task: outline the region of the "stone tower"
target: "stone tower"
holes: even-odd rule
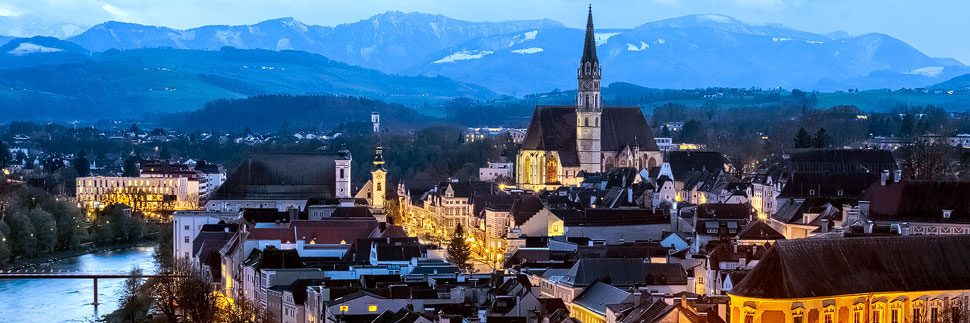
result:
[[[351,186],[350,182],[351,174],[351,166],[352,158],[351,153],[345,149],[339,151],[336,160],[335,158],[336,170],[336,191],[335,193],[337,198],[351,198]]]
[[[379,141],[378,144],[375,157],[373,162],[374,166],[372,173],[372,190],[373,192],[371,206],[374,208],[384,208],[386,194],[386,171],[384,167],[384,160],[382,154],[382,148]]]
[[[601,70],[598,63],[591,8],[590,6],[588,16],[584,48],[580,66],[578,70],[578,90],[576,106],[577,126],[577,151],[581,170],[587,173],[602,171],[601,154],[601,123],[602,109],[600,91]]]

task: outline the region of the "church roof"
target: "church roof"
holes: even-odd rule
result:
[[[249,155],[229,177],[226,181],[213,195],[211,200],[240,200],[247,199],[252,200],[329,198],[334,196],[336,183],[335,178],[335,160],[338,155],[331,153],[260,153]]]
[[[563,166],[579,166],[576,143],[576,108],[572,106],[537,106],[534,112],[525,138],[522,145],[522,150],[535,150],[558,151]],[[605,107],[602,112],[601,129],[601,151],[620,151],[626,146],[637,147],[641,150],[648,151],[658,151],[654,137],[647,123],[640,110],[635,107]]]

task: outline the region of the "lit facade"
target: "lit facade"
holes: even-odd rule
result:
[[[183,177],[175,178],[110,177],[78,177],[76,181],[76,199],[81,206],[90,209],[97,208],[112,204],[124,204],[136,211],[152,211],[189,210],[197,208],[197,204],[190,199],[188,179]]]

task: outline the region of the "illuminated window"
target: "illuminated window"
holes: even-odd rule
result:
[[[341,305],[339,308],[340,312],[348,312],[349,310],[349,306],[347,305]]]
[[[804,309],[802,308],[798,308],[792,311],[792,322],[795,323],[803,323],[804,321]]]
[[[852,323],[864,323],[863,317],[864,305],[860,303],[861,304],[856,304],[853,309],[853,318]]]
[[[921,300],[917,300],[912,303],[913,311],[913,318],[912,323],[924,323],[924,302]]]
[[[369,305],[368,310],[370,312],[376,312],[377,310],[377,306],[375,305]]]
[[[823,323],[833,323],[835,322],[835,318],[836,307],[833,305],[829,305],[823,309]]]

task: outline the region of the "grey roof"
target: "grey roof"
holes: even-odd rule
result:
[[[576,106],[537,106],[534,112],[521,149],[530,150],[558,151],[563,166],[579,166],[576,144]],[[601,129],[601,151],[620,151],[626,146],[637,147],[642,151],[658,151],[652,132],[639,108],[633,107],[605,107],[602,112]]]
[[[768,252],[748,275],[729,292],[734,295],[756,298],[795,298],[818,297],[878,292],[959,290],[970,289],[970,236],[962,235],[944,236],[906,236],[779,240]]]
[[[827,172],[842,172],[878,174],[885,170],[894,171],[900,168],[889,150],[865,149],[803,149],[791,153],[788,162],[792,171]]]
[[[649,285],[683,285],[687,283],[687,274],[680,264],[644,263],[643,259],[631,258],[583,258],[576,263],[563,278],[564,283],[574,286],[588,286],[596,281],[603,281],[618,286]]]
[[[873,220],[943,223],[970,223],[970,182],[946,181],[903,181],[895,184],[890,181],[884,188],[879,182],[873,183],[859,199],[870,202],[868,217]],[[943,218],[943,210],[950,210],[949,218]]]
[[[836,172],[796,172],[792,174],[779,196],[783,198],[808,197],[812,196],[835,197],[856,197],[862,194],[865,189],[869,187],[873,182],[878,183],[880,178],[880,173]]]
[[[336,154],[328,153],[260,153],[249,155],[228,178],[224,184],[213,194],[211,200],[272,199],[296,199],[329,198],[334,197],[335,187],[335,162]]]
[[[591,311],[601,315],[605,315],[607,306],[613,304],[619,304],[625,302],[631,295],[631,293],[605,283],[597,281],[585,289],[571,301],[573,303],[579,305]]]
[[[686,180],[686,174],[691,171],[707,171],[715,174],[719,171],[726,171],[726,165],[730,165],[730,161],[719,152],[713,151],[670,151],[665,161],[670,164],[671,170],[675,180],[682,181]]]
[[[783,235],[763,221],[759,219],[750,223],[741,230],[738,234],[738,239],[747,240],[776,240],[785,239],[784,235]]]

